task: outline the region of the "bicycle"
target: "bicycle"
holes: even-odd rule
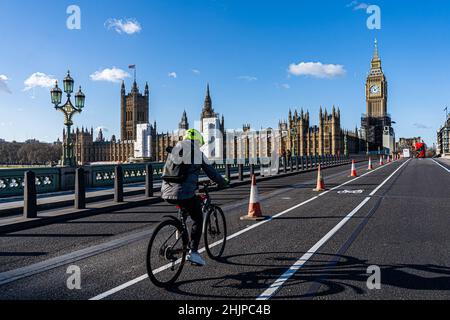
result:
[[[147,251],[147,272],[150,279],[157,287],[167,287],[173,285],[180,275],[186,261],[186,256],[189,251],[190,236],[187,225],[188,212],[178,206],[178,217],[170,216],[165,216],[166,219],[157,226],[150,239]],[[202,204],[202,210],[204,215],[203,234],[206,254],[213,260],[219,260],[223,253],[226,245],[227,231],[225,216],[221,208],[211,203],[209,192],[210,182],[199,184],[202,188],[198,196]]]

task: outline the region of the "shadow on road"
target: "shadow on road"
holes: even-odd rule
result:
[[[178,295],[203,299],[252,299],[265,290],[287,270],[298,258],[304,254],[300,252],[266,252],[227,256],[219,262],[208,262],[211,264],[216,263],[228,265],[229,275],[213,277],[205,277],[195,280],[182,280],[176,283],[170,292]],[[300,269],[289,281],[285,283],[280,295],[275,295],[272,299],[295,299],[332,298],[335,294],[346,293],[345,298],[356,299],[362,299],[370,291],[367,287],[367,281],[370,276],[367,272],[368,267],[372,265],[363,260],[348,256],[339,256],[328,254],[316,254],[314,260],[309,260],[308,265]],[[378,265],[381,270],[381,287],[388,286],[406,290],[421,291],[450,291],[450,267],[430,264],[394,264],[390,265]],[[234,268],[244,268],[251,269],[260,269],[239,273],[233,272]],[[330,264],[329,258],[340,259],[337,264]],[[391,299],[402,298],[394,296],[385,296]],[[249,259],[255,263],[248,263]]]

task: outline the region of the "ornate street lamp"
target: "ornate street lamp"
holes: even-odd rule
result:
[[[66,135],[64,138],[64,145],[62,159],[62,165],[67,166],[76,166],[76,161],[74,151],[74,147],[71,135],[71,128],[73,125],[72,117],[77,113],[81,113],[85,103],[85,96],[79,86],[79,91],[75,95],[75,107],[72,103],[70,98],[74,88],[74,81],[70,75],[70,70],[67,74],[63,81],[63,87],[68,99],[65,104],[61,106],[62,94],[62,90],[58,86],[58,82],[56,82],[55,87],[51,91],[51,102],[55,105],[55,109],[64,113],[64,124],[66,127]]]

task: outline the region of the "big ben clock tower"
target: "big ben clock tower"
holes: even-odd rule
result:
[[[391,127],[391,119],[387,111],[388,86],[387,81],[382,69],[381,60],[379,56],[377,39],[375,42],[375,52],[371,64],[371,68],[367,79],[365,88],[366,92],[366,113],[362,119],[362,132],[365,139],[370,143],[372,151],[376,151],[378,149],[383,147],[383,132],[386,127]]]

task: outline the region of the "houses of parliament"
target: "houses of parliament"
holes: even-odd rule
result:
[[[390,117],[387,113],[387,82],[382,70],[376,42],[375,50],[366,84],[366,113],[361,122],[361,129],[345,130],[341,127],[341,110],[333,105],[330,110],[319,107],[319,123],[311,126],[309,110],[289,111],[288,119],[278,122],[276,143],[269,139],[275,139],[275,135],[269,134],[274,131],[271,127],[264,130],[269,140],[263,144],[260,131],[253,131],[247,123],[231,142],[226,140],[225,118],[214,111],[209,85],[207,86],[205,98],[200,115],[200,129],[209,145],[213,140],[216,144],[214,150],[203,150],[211,158],[243,159],[253,157],[271,157],[271,146],[277,146],[279,154],[304,155],[343,155],[385,149],[390,147],[388,140],[392,140],[393,133]],[[190,128],[187,113],[183,111],[177,130],[158,134],[156,120],[150,125],[150,91],[147,83],[142,93],[135,80],[128,95],[123,81],[120,96],[120,140],[114,135],[108,141],[100,129],[96,138],[92,129],[77,129],[71,132],[74,143],[77,163],[81,165],[98,162],[109,163],[122,163],[131,162],[139,158],[155,162],[164,161],[167,157],[166,148],[182,140],[186,130]],[[211,128],[223,135],[219,138],[210,136]],[[257,137],[254,141],[255,132]]]

